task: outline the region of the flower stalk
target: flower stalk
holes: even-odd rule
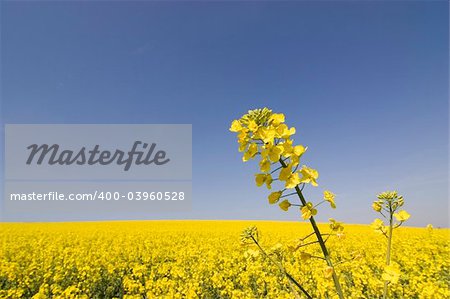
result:
[[[388,266],[390,265],[391,257],[392,237],[393,227],[393,221],[392,208],[390,208],[391,212],[390,214],[389,225],[387,236],[388,242],[387,241],[386,261],[386,266]],[[389,281],[386,280],[384,283],[383,298],[384,299],[388,298],[387,297]]]
[[[325,259],[327,265],[333,269],[332,276],[333,281],[338,295],[340,299],[344,298],[341,286],[338,278],[335,271],[334,272],[334,267],[332,262],[327,248],[324,241],[321,233],[313,216],[312,215],[309,219],[312,226]],[[297,194],[303,206],[308,205],[298,185],[295,188]],[[280,162],[283,168],[287,167],[284,161],[280,159]]]
[[[388,191],[381,193],[377,196],[378,200],[374,201],[372,205],[373,210],[379,213],[388,221],[388,225],[386,227],[382,219],[375,219],[372,225],[375,231],[383,235],[387,238],[387,242],[385,268],[381,278],[384,280],[383,295],[383,299],[388,298],[388,290],[389,284],[398,282],[400,276],[400,272],[397,265],[392,265],[391,258],[393,235],[393,230],[399,227],[410,218],[410,214],[403,210],[397,212],[398,209],[404,205],[404,198],[395,191]]]
[[[288,127],[285,123],[285,116],[281,113],[273,113],[271,109],[264,108],[250,111],[239,119],[233,121],[229,130],[236,133],[239,145],[239,151],[243,152],[242,161],[246,162],[252,159],[258,158],[260,172],[255,174],[255,182],[258,187],[264,186],[268,189],[272,189],[272,184],[282,184],[281,188],[269,194],[268,199],[269,204],[277,204],[283,211],[287,211],[292,207],[296,207],[302,219],[307,220],[311,223],[313,230],[312,235],[316,235],[317,241],[309,242],[309,244],[318,243],[324,257],[314,257],[325,260],[327,266],[324,270],[324,276],[328,279],[332,278],[334,283],[336,293],[340,299],[344,298],[342,289],[328,250],[325,244],[331,234],[324,240],[323,235],[320,231],[314,217],[318,212],[317,207],[327,201],[332,209],[336,208],[335,199],[335,194],[328,190],[324,191],[323,200],[317,204],[307,201],[303,195],[303,189],[307,183],[314,187],[318,186],[317,181],[319,174],[317,170],[301,164],[301,158],[308,148],[300,144],[295,145],[292,136],[297,130],[293,127]],[[344,228],[340,222],[330,218],[330,228],[340,238]],[[292,203],[286,199],[279,199],[297,195],[300,203]],[[307,260],[313,256],[302,251],[302,256]],[[307,245],[301,244],[291,247],[295,250]]]

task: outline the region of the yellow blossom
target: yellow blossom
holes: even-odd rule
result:
[[[282,194],[282,191],[275,191],[277,192],[272,192],[268,197],[269,202],[270,204],[274,204],[279,201],[280,198]]]
[[[298,146],[293,147],[291,158],[291,163],[294,165],[298,165],[300,161],[300,157],[302,156],[305,151],[306,153],[306,148],[301,145],[296,145]]]
[[[407,212],[403,210],[401,211],[397,212],[399,213],[394,213],[393,215],[397,220],[398,221],[403,222],[409,219],[410,218],[410,214]]]
[[[270,116],[269,120],[274,126],[281,124],[279,123],[284,123],[285,119],[285,118],[284,114],[280,113],[275,113]]]
[[[241,123],[237,120],[233,120],[231,126],[229,130],[232,132],[237,132],[241,131],[243,127],[242,127]]]
[[[276,244],[270,248],[270,251],[271,253],[282,252],[283,248],[283,245],[280,243],[278,243]]]
[[[279,180],[281,181],[285,181],[285,187],[289,189],[293,188],[299,184],[300,183],[300,179],[298,175],[298,173],[292,173],[292,164],[290,164],[286,167],[282,168],[279,174]]]
[[[258,257],[260,253],[259,250],[249,249],[244,253],[244,257],[247,258],[256,258]]]
[[[340,232],[341,233],[337,233],[336,235],[339,240],[342,240],[346,238],[346,235],[344,233]]]
[[[335,196],[335,194],[330,191],[326,190],[325,192],[324,190],[324,200],[330,203],[330,206],[334,209],[336,208],[335,201],[334,202]]]
[[[300,259],[304,262],[310,259],[312,255],[306,252],[301,252],[300,255]]]
[[[287,200],[283,200],[279,205],[280,208],[285,211],[289,211],[288,210],[291,205],[291,203]]]
[[[245,162],[254,157],[258,151],[258,147],[257,144],[250,144],[249,148],[248,148],[247,152],[244,153],[243,160]]]
[[[327,266],[328,267],[324,268],[323,273],[324,273],[324,277],[328,279],[332,277],[334,271],[333,267]]]
[[[265,144],[273,144],[274,139],[276,134],[275,130],[271,128],[261,127],[255,132],[254,139],[258,139],[262,140]]]
[[[237,136],[239,145],[240,144],[241,145],[246,144],[244,145],[248,144],[249,138],[248,132],[246,130],[242,130],[242,132],[241,130]]]
[[[279,145],[274,146],[270,144],[269,144],[265,146],[261,154],[263,158],[267,158],[268,157],[270,161],[275,162],[276,162],[280,159],[281,155],[283,152],[283,146]]]
[[[301,157],[306,151],[306,147],[305,147],[302,145],[296,145],[298,146],[294,146],[293,151],[293,152],[296,156]]]
[[[248,144],[245,140],[245,142],[240,143],[240,145],[238,149],[239,152],[242,152],[246,150]]]
[[[268,189],[271,189],[271,184],[273,181],[272,176],[269,174],[262,173],[260,174],[256,174],[255,177],[255,181],[257,186],[259,187],[263,185],[265,183]]]
[[[337,222],[335,219],[331,218],[329,218],[330,224],[330,228],[332,231],[336,231],[341,232],[345,229],[344,228],[341,222]]]
[[[283,147],[283,156],[286,157],[290,157],[293,152],[293,145],[292,147],[293,141],[289,139],[279,144],[280,145]]]
[[[271,164],[269,160],[267,159],[262,159],[259,164],[260,168],[260,169],[262,172],[266,172],[270,171],[270,168]]]
[[[300,183],[300,179],[298,173],[292,173],[288,178],[286,181],[285,186],[288,189],[294,188]]]
[[[292,165],[290,164],[285,167],[282,168],[279,174],[279,180],[284,181],[286,181],[292,173]]]
[[[289,139],[291,135],[295,134],[296,130],[294,127],[288,128],[288,126],[284,124],[281,124],[275,128],[276,136],[278,138]]]
[[[289,137],[293,135],[296,133],[296,129],[295,127],[291,127],[291,128],[286,129],[281,133],[281,137],[285,139],[291,138]]]
[[[377,195],[378,199],[384,200],[383,199],[387,200],[391,200],[397,198],[398,196],[398,195],[397,191],[386,191],[388,192],[383,192]]]
[[[382,220],[377,218],[378,219],[376,219],[372,222],[371,227],[376,231],[383,232],[384,230],[384,224]]]
[[[400,276],[400,272],[399,268],[397,264],[394,263],[390,265],[384,267],[384,271],[382,275],[382,279],[391,283],[394,284],[398,282]]]
[[[253,120],[251,120],[248,122],[248,126],[247,126],[251,133],[252,132],[256,132],[258,128],[258,127],[257,123]]]
[[[300,172],[302,176],[300,178],[300,182],[303,183],[309,183],[314,186],[318,186],[318,185],[316,181],[319,175],[317,170],[310,168],[304,165],[301,169]]]
[[[306,220],[317,214],[317,208],[316,210],[311,202],[308,202],[307,204],[301,207],[301,214],[302,218]]]
[[[375,212],[380,212],[382,208],[381,204],[377,201],[373,202],[372,206],[373,210],[377,211]]]

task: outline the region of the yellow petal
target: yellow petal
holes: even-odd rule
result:
[[[240,122],[237,120],[233,120],[233,121],[229,130],[232,132],[238,132],[242,130],[242,126]]]
[[[282,194],[282,192],[280,191],[275,191],[277,192],[272,192],[268,197],[269,203],[271,204],[275,204],[280,198]]]
[[[279,205],[280,208],[285,211],[289,211],[288,210],[291,205],[289,201],[287,200],[283,200],[285,201],[282,201]]]
[[[259,187],[263,185],[265,181],[266,175],[264,174],[256,174],[255,177],[255,181],[257,186]]]

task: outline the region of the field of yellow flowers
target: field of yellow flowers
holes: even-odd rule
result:
[[[239,237],[241,230],[255,224],[261,234],[260,243],[270,253],[276,253],[289,273],[304,286],[314,298],[327,298],[332,282],[323,270],[323,261],[311,257],[320,254],[319,248],[309,246],[307,252],[290,250],[290,244],[311,231],[307,223],[255,221],[187,221],[121,221],[113,222],[0,224],[0,298],[272,298],[293,298],[286,279],[255,247],[241,245]],[[430,229],[401,227],[396,233],[392,260],[400,266],[401,274],[397,284],[390,285],[390,298],[450,298],[450,254],[449,250],[450,233],[448,229]],[[365,225],[346,225],[344,238],[330,238],[331,255],[337,262],[336,269],[346,298],[380,298],[383,287],[382,273],[385,259],[384,238]],[[320,225],[326,231],[326,225]]]

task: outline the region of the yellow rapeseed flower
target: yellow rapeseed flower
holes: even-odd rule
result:
[[[328,266],[326,267],[325,267],[323,271],[324,275],[324,277],[328,279],[332,277],[334,271],[333,267]]]
[[[254,157],[258,151],[258,147],[257,144],[253,144],[255,143],[251,144],[250,145],[248,149],[246,153],[245,151],[243,158],[242,158],[244,163],[245,162]]]
[[[256,132],[258,129],[258,125],[254,120],[250,120],[248,123],[248,128],[250,131],[251,132]]]
[[[318,186],[318,185],[316,181],[319,175],[318,171],[314,169],[310,168],[305,165],[301,168],[300,172],[302,176],[300,178],[300,182],[303,183],[309,183],[313,186]]]
[[[291,205],[291,203],[287,200],[283,200],[279,205],[280,208],[285,211],[289,211],[288,210]]]
[[[284,114],[280,113],[274,113],[270,116],[269,121],[270,123],[276,126],[280,124],[285,122],[285,118]]]
[[[373,210],[377,211],[375,212],[380,212],[382,208],[381,204],[377,201],[374,201],[372,205]]]
[[[378,199],[390,200],[394,199],[398,197],[398,195],[397,191],[385,191],[387,192],[383,192],[377,195]]]
[[[378,218],[376,219],[372,222],[371,227],[375,230],[382,230],[380,229],[384,228],[384,224],[382,220]]]
[[[409,219],[410,218],[410,214],[407,212],[403,210],[401,211],[397,212],[399,213],[394,213],[393,215],[397,220],[398,221],[403,222]]]
[[[266,184],[267,188],[270,189],[271,189],[271,184],[273,180],[271,175],[269,174],[263,173],[259,173],[261,174],[255,174],[255,181],[257,186],[259,187],[263,185],[264,184]]]
[[[394,263],[390,265],[384,267],[384,271],[382,275],[382,279],[386,281],[388,281],[393,284],[397,283],[399,279],[400,275],[400,270],[397,264]]]
[[[279,180],[282,181],[286,181],[292,173],[292,164],[290,164],[285,167],[282,168],[279,174]]]
[[[262,159],[259,164],[260,168],[260,169],[262,172],[266,172],[270,171],[270,168],[271,164],[269,160],[267,159]]]
[[[299,164],[300,163],[300,159],[304,152],[306,152],[306,150],[307,148],[301,145],[298,145],[293,148],[293,152],[291,156],[291,164],[295,165],[295,166]]]
[[[293,140],[289,139],[285,141],[278,144],[281,145],[283,148],[283,156],[286,157],[290,157],[293,152]]]
[[[258,257],[260,253],[259,250],[249,249],[244,253],[244,257],[247,258],[256,258]]]
[[[289,189],[294,188],[300,183],[300,179],[298,173],[292,173],[288,178],[286,181],[285,187]]]
[[[261,127],[256,131],[256,132],[253,137],[253,139],[257,140],[261,140],[266,144],[273,144],[274,139],[276,134],[275,130],[271,128]]]
[[[275,191],[277,192],[272,192],[268,197],[269,202],[270,204],[274,204],[278,202],[282,194],[282,191]]]
[[[300,183],[300,179],[298,173],[292,173],[292,164],[290,164],[286,167],[282,168],[279,174],[279,180],[281,181],[285,181],[285,187],[289,189],[293,188],[299,184]]]
[[[317,214],[317,208],[316,210],[311,202],[308,202],[307,204],[301,207],[301,215],[303,219],[307,220],[313,216]]]
[[[269,144],[267,144],[264,148],[261,154],[263,158],[267,158],[268,157],[270,161],[275,162],[277,162],[280,158],[283,152],[283,148],[284,149],[282,145],[276,145],[276,146]]]
[[[231,125],[229,129],[232,132],[238,132],[242,130],[243,128],[241,124],[238,120],[233,120]]]
[[[277,138],[282,138],[288,140],[296,131],[295,127],[291,127],[290,129],[287,125],[284,124],[282,124],[274,128],[276,135]]]
[[[294,146],[293,151],[294,155],[295,155],[299,157],[301,157],[306,151],[306,147],[305,147],[302,145],[296,145],[298,146]]]
[[[311,257],[312,255],[306,252],[301,252],[300,255],[300,259],[304,262],[310,259],[311,259]]]
[[[335,198],[335,194],[330,191],[326,190],[325,192],[324,190],[324,200],[330,203],[330,205],[334,210],[336,207],[336,205],[334,200]]]
[[[332,218],[329,218],[330,224],[330,228],[332,231],[341,232],[345,229],[344,228],[342,224],[342,222],[339,222]]]

